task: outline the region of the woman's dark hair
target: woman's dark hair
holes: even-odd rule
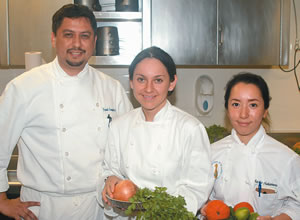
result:
[[[138,63],[139,63],[146,58],[154,58],[159,60],[166,68],[170,78],[171,83],[172,82],[175,80],[176,70],[176,66],[171,56],[163,50],[161,48],[154,46],[142,50],[140,53],[138,53],[132,62],[129,67],[129,76],[130,80],[133,80],[133,74],[136,67]],[[171,95],[173,91],[169,91],[167,95]]]
[[[96,19],[93,13],[87,6],[75,4],[69,4],[65,5],[61,8],[53,15],[52,20],[52,31],[56,37],[57,30],[61,25],[65,17],[70,18],[77,18],[84,17],[88,19],[90,23],[94,33],[94,37],[95,35],[96,37],[97,25]]]
[[[269,90],[267,84],[264,79],[260,76],[252,73],[244,72],[246,73],[240,73],[236,75],[233,76],[231,80],[227,83],[226,87],[226,91],[224,96],[225,102],[225,108],[228,109],[228,102],[232,88],[237,84],[241,82],[247,84],[252,84],[258,87],[261,93],[262,97],[264,101],[264,109],[268,109],[269,107],[270,102],[271,98],[269,94]]]

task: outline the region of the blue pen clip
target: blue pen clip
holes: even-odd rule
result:
[[[262,187],[262,182],[260,180],[258,184],[258,190],[259,196],[260,198]]]
[[[112,118],[109,113],[107,117],[108,121],[108,127],[110,127],[110,124],[112,120]]]

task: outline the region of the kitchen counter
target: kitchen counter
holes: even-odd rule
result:
[[[291,148],[293,147],[295,143],[300,142],[300,133],[267,133],[271,136],[277,140],[281,142]]]

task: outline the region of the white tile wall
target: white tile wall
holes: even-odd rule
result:
[[[224,125],[224,117],[225,113],[223,95],[224,97],[224,87],[232,75],[242,71],[249,71],[261,75],[267,82],[269,86],[272,99],[270,109],[269,108],[271,119],[271,131],[276,132],[300,132],[300,93],[297,88],[295,78],[293,73],[285,73],[277,68],[272,69],[178,69],[178,82],[174,93],[170,98],[171,102],[180,108],[199,118],[206,126],[217,124]],[[208,116],[199,116],[195,106],[195,80],[202,75],[208,75],[213,79],[215,91],[214,100],[214,106],[210,115]],[[128,75],[127,68],[113,68],[109,69],[105,68],[100,68],[101,71],[110,75],[121,82],[136,107],[137,105],[134,99],[130,93],[129,79]],[[6,70],[0,69],[0,92],[4,89],[7,82],[24,71],[20,69],[12,69]]]

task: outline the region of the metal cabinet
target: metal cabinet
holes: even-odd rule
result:
[[[216,1],[210,0],[187,0],[183,1],[179,0],[152,0],[151,15],[151,45],[154,45],[166,50],[173,58],[176,64],[181,65],[208,64],[212,65],[216,64],[217,31],[217,5]]]
[[[116,56],[92,56],[88,63],[95,66],[112,65],[129,65],[136,54],[143,49],[153,45],[159,46],[168,52],[174,58],[176,65],[204,65],[208,66],[223,65],[287,65],[289,56],[289,20],[290,0],[162,0],[139,0],[139,12],[119,12],[111,11],[94,12],[98,26],[117,26],[119,33],[120,54]],[[51,61],[55,56],[55,51],[51,46],[51,19],[53,14],[58,8],[67,3],[73,3],[73,0],[48,1],[28,0],[20,4],[20,0],[0,0],[0,66],[24,66],[24,52],[36,50],[41,51],[46,62]]]
[[[219,19],[218,29],[220,36],[218,47],[219,51],[218,56],[218,63],[224,65],[276,65],[280,64],[283,65],[287,64],[288,59],[289,25],[284,24],[284,19],[289,19],[289,13],[285,10],[290,8],[289,1],[287,0],[249,0],[245,1],[237,0],[223,0],[219,2],[219,11],[218,15]]]
[[[244,1],[238,0],[187,0],[183,1],[177,0],[151,0],[151,16],[150,20],[151,36],[151,45],[156,45],[166,50],[174,58],[176,65],[279,65],[277,64],[285,65],[288,63],[289,31],[289,18],[290,0],[248,0]]]
[[[29,0],[1,0],[0,9],[2,18],[6,20],[1,19],[0,34],[0,61],[1,66],[24,66],[24,53],[27,51],[41,51],[43,57],[47,62],[52,60],[55,56],[55,51],[51,45],[51,32],[52,16],[58,8],[62,7],[65,4],[74,2],[71,0],[47,1]]]

